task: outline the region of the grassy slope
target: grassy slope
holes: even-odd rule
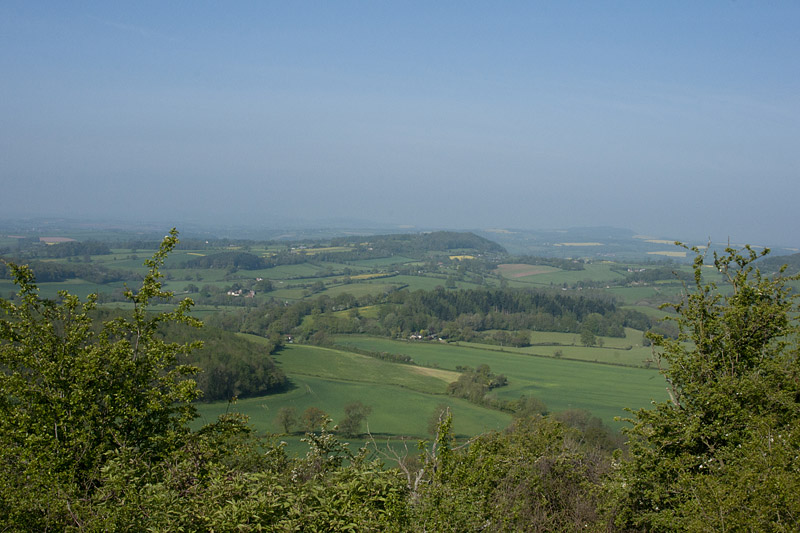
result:
[[[454,374],[441,372],[426,376],[427,369],[390,363],[346,352],[315,347],[290,345],[281,350],[274,358],[290,378],[294,387],[286,393],[242,400],[229,407],[227,402],[197,405],[202,421],[208,422],[230,408],[249,416],[252,424],[258,429],[274,432],[283,431],[273,423],[280,407],[293,406],[299,413],[311,406],[320,407],[333,418],[334,423],[342,418],[344,405],[353,401],[360,401],[374,409],[368,419],[370,431],[374,434],[411,435],[422,437],[427,435],[427,422],[438,404],[449,404],[454,412],[456,434],[472,435],[491,429],[499,429],[506,426],[511,418],[507,414],[482,408],[444,394],[447,383]]]
[[[406,354],[412,357],[417,364],[436,366],[443,369],[454,369],[458,365],[476,367],[481,364],[488,364],[494,372],[505,374],[509,379],[509,385],[497,390],[498,397],[513,399],[521,394],[532,394],[543,400],[553,412],[573,408],[588,409],[611,425],[615,416],[625,416],[623,409],[627,407],[635,409],[649,405],[652,399],[662,400],[666,398],[665,385],[660,375],[654,370],[532,356],[513,352],[422,342],[416,343],[364,337],[348,336],[337,338],[338,342],[350,344],[363,349]]]
[[[555,270],[539,274],[517,278],[509,278],[509,285],[522,287],[560,285],[564,283],[572,284],[581,281],[591,280],[603,282],[622,279],[623,276],[611,270],[614,265],[603,263],[594,263],[585,265],[585,270],[571,271]]]

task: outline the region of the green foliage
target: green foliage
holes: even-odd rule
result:
[[[611,452],[624,447],[621,435],[610,430],[603,422],[600,418],[595,416],[590,412],[584,409],[567,409],[569,410],[559,412],[553,414],[553,418],[566,426],[577,430],[581,440],[593,449],[602,450],[607,452]]]
[[[195,378],[198,388],[202,393],[201,400],[206,402],[267,395],[286,388],[287,380],[282,370],[276,366],[270,355],[276,348],[276,343],[266,339],[258,344],[238,335],[212,327],[204,327],[199,330],[180,324],[163,324],[159,329],[160,336],[173,342],[202,342],[202,346],[192,352],[190,356],[183,356],[178,360],[183,363],[191,363],[202,370]]]
[[[798,432],[800,425],[800,367],[798,363],[796,308],[787,281],[797,278],[765,277],[751,264],[760,256],[747,246],[742,250],[727,249],[725,255],[714,255],[714,265],[728,283],[722,288],[703,281],[704,256],[695,247],[694,288],[680,303],[673,305],[680,334],[678,339],[650,335],[669,385],[671,401],[637,413],[629,430],[631,461],[624,463],[609,486],[613,494],[610,510],[619,525],[657,531],[696,530],[792,530],[800,516],[800,468]]]
[[[450,383],[447,389],[448,394],[458,397],[466,399],[474,403],[481,404],[486,402],[486,394],[493,389],[507,385],[508,381],[506,377],[502,374],[497,375],[493,373],[488,365],[482,364],[475,369],[467,368],[462,369],[462,372],[457,381]]]
[[[405,337],[424,330],[450,340],[479,340],[487,343],[520,347],[530,345],[531,331],[557,331],[577,333],[588,328],[595,335],[625,337],[624,326],[648,327],[650,322],[647,316],[637,312],[619,310],[611,298],[575,296],[541,290],[509,289],[489,289],[447,290],[439,288],[429,291],[392,291],[380,297],[368,296],[357,298],[344,292],[332,298],[325,293],[313,300],[300,301],[288,306],[282,301],[245,310],[212,316],[209,323],[228,330],[252,333],[264,336],[292,334],[306,340],[319,330],[328,334],[365,333],[384,336]],[[344,315],[336,312],[365,306],[379,306],[374,316]],[[319,281],[308,286],[309,293],[326,289],[325,285]]]
[[[427,483],[420,485],[417,503],[412,509],[415,522],[424,525],[420,530],[439,531],[580,531],[596,522],[595,497],[592,490],[608,467],[607,458],[580,447],[569,431],[555,421],[540,417],[516,419],[508,430],[481,435],[465,445],[456,446],[444,420],[437,437],[436,447],[426,454],[426,467],[432,472]]]
[[[5,526],[33,530],[61,527],[72,522],[70,509],[96,490],[107,458],[120,449],[134,449],[151,457],[163,457],[185,436],[185,424],[195,416],[191,402],[198,396],[193,379],[185,379],[196,372],[194,367],[175,364],[179,355],[186,353],[195,346],[165,342],[155,334],[160,324],[170,321],[197,323],[186,314],[192,301],[182,301],[173,311],[151,315],[147,311],[151,302],[172,297],[161,288],[159,267],[178,240],[175,229],[164,240],[158,252],[145,263],[149,269],[138,292],[126,291],[135,308],[131,318],[121,317],[104,323],[99,333],[95,333],[90,315],[96,304],[96,295],[81,303],[78,298],[62,291],[58,301],[40,299],[32,272],[28,267],[8,264],[20,289],[14,303],[0,299],[3,316],[0,320],[0,516],[4,516]]]
[[[516,418],[526,417],[540,415],[545,415],[548,413],[548,409],[545,403],[538,398],[532,395],[522,395],[516,400],[509,402],[508,406],[513,412],[513,416]]]
[[[406,489],[396,472],[384,470],[380,463],[367,460],[364,452],[355,454],[328,432],[308,436],[309,452],[304,458],[289,459],[281,444],[255,437],[241,418],[224,417],[217,423],[191,436],[165,460],[154,463],[147,457],[126,449],[115,456],[105,470],[106,482],[95,501],[92,514],[87,514],[83,528],[92,531],[379,531],[406,530]]]

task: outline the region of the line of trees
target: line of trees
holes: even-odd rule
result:
[[[302,414],[298,414],[296,408],[289,406],[284,406],[279,409],[274,421],[277,426],[282,428],[285,434],[291,434],[299,427],[302,431],[313,433],[327,430],[328,426],[332,421],[326,412],[315,406],[308,407]],[[354,437],[362,434],[362,426],[373,409],[359,401],[347,403],[344,407],[344,418],[334,427],[337,432],[346,437]]]

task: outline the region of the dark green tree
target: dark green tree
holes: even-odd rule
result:
[[[313,406],[308,408],[303,412],[302,419],[303,426],[306,431],[311,432],[319,431],[328,421],[328,415],[322,410]]]
[[[296,409],[290,406],[280,408],[276,417],[275,423],[284,429],[284,433],[289,434],[298,423],[298,419]]]
[[[608,468],[608,459],[581,447],[570,429],[549,418],[537,417],[518,418],[506,431],[483,434],[464,444],[457,445],[450,430],[451,421],[448,415],[440,424],[435,442],[423,451],[424,463],[417,478],[425,481],[417,484],[416,502],[412,509],[412,516],[420,531],[585,531],[597,518],[593,487]]]
[[[544,415],[548,413],[548,409],[545,403],[540,399],[532,395],[521,395],[516,401],[509,402],[508,406],[513,412],[513,416],[516,418],[526,417],[540,415]]]
[[[695,247],[694,285],[681,302],[672,306],[680,334],[677,339],[651,334],[655,354],[667,382],[670,401],[657,404],[653,409],[636,411],[629,431],[630,460],[623,463],[608,486],[613,498],[609,510],[619,526],[653,531],[726,530],[759,531],[794,531],[800,515],[800,366],[798,359],[796,304],[788,283],[798,277],[764,277],[752,264],[769,250],[759,254],[747,247],[741,250],[727,249],[724,255],[714,254],[713,264],[726,280],[720,287],[703,281],[704,255]]]
[[[596,337],[592,330],[585,326],[581,331],[580,339],[582,344],[587,347],[595,346],[596,342]]]
[[[351,437],[359,435],[361,431],[361,426],[371,412],[372,408],[363,404],[362,402],[358,401],[347,404],[344,408],[345,418],[339,424],[339,430],[346,436]]]

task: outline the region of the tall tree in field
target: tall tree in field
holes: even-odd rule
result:
[[[345,417],[339,425],[340,431],[346,436],[350,437],[357,436],[361,431],[361,427],[366,418],[371,413],[372,408],[363,404],[362,402],[357,401],[348,404],[344,407]]]
[[[309,432],[314,432],[322,429],[328,419],[328,414],[319,408],[313,406],[308,408],[303,412],[302,419],[304,429]]]
[[[597,341],[595,334],[588,327],[584,327],[581,331],[580,339],[582,344],[587,347],[590,347],[595,345]]]
[[[284,429],[284,433],[289,434],[296,425],[297,425],[298,421],[297,413],[295,408],[290,406],[280,408],[276,417],[275,423]]]
[[[713,265],[727,281],[721,287],[703,281],[704,255],[695,247],[694,286],[674,308],[680,333],[678,339],[650,335],[670,392],[670,401],[637,411],[628,432],[631,460],[622,464],[609,485],[613,498],[610,508],[618,526],[656,531],[793,531],[800,520],[800,380],[795,297],[787,283],[798,277],[765,278],[753,265],[760,255],[748,247],[741,250],[728,249],[723,256],[714,255]]]

